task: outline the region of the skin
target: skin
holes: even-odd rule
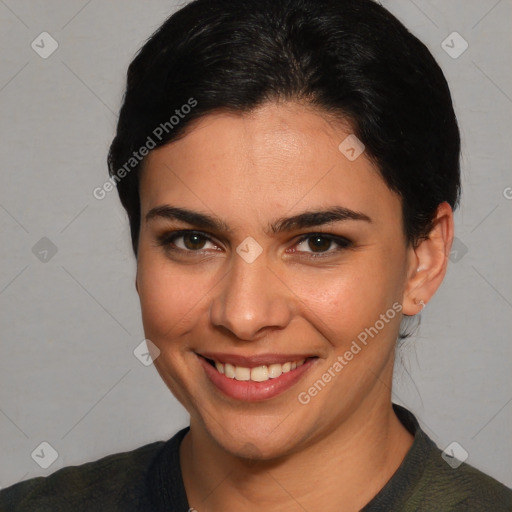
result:
[[[414,440],[392,411],[391,392],[394,352],[402,315],[417,315],[442,283],[453,236],[453,216],[448,203],[440,204],[431,236],[416,246],[407,243],[403,231],[401,201],[387,186],[365,153],[351,162],[337,147],[351,132],[349,124],[334,121],[325,114],[297,102],[270,102],[247,114],[221,112],[205,116],[189,127],[184,137],[148,154],[140,185],[142,218],[136,284],[140,298],[145,334],[161,351],[154,364],[165,383],[189,412],[191,429],[181,445],[181,466],[189,503],[200,512],[233,510],[304,511],[358,511],[376,495],[397,469]],[[208,379],[196,353],[209,351],[251,356],[262,353],[311,354],[318,358],[298,383],[272,399],[252,403],[224,396]],[[359,334],[374,323],[397,302],[403,309],[306,405],[299,402],[298,394],[308,390],[348,349]],[[278,219],[339,205],[369,217],[372,221],[346,220],[274,234],[267,227]],[[218,217],[231,229],[217,231],[158,216],[145,220],[149,211],[166,204]],[[248,264],[235,250],[250,235],[263,250],[256,260]],[[202,231],[203,239],[179,238],[166,247],[158,244],[159,237],[181,229]],[[353,244],[345,248],[321,238],[320,249],[304,235],[326,233],[349,239]]]

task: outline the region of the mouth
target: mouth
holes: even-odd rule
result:
[[[306,357],[296,361],[288,361],[283,364],[279,363],[272,363],[250,367],[225,363],[211,359],[206,359],[211,366],[215,367],[218,372],[229,378],[239,381],[265,382],[271,379],[279,378],[283,374],[295,370],[305,363]]]
[[[252,401],[260,401],[272,398],[286,391],[299,381],[318,359],[318,357],[301,355],[287,356],[263,355],[251,358],[229,355],[197,355],[210,381],[225,395],[237,400]]]

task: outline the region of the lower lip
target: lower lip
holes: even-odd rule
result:
[[[256,402],[270,399],[284,392],[289,389],[300,380],[303,375],[308,371],[315,362],[316,358],[307,359],[304,364],[294,370],[284,373],[279,377],[262,382],[248,381],[239,381],[235,379],[229,378],[219,372],[208,362],[203,357],[198,356],[201,363],[207,375],[212,383],[223,393],[229,397],[238,400],[250,402]]]

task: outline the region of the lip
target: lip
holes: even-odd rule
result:
[[[289,362],[294,362],[309,358],[314,356],[311,354],[259,354],[252,356],[247,356],[225,353],[198,353],[198,355],[204,358],[213,360],[224,364],[227,363],[237,366],[251,368],[264,365],[277,364],[283,364]]]
[[[219,391],[228,397],[239,401],[252,402],[258,402],[271,399],[285,392],[295,385],[312,367],[317,359],[316,357],[307,359],[302,366],[288,372],[284,373],[279,377],[262,382],[248,381],[239,381],[227,377],[216,370],[205,358],[206,356],[197,355],[200,363],[210,381]],[[257,363],[256,361],[260,356],[247,359],[246,358],[230,355],[231,361],[243,359],[244,363],[238,363],[239,367],[249,363],[254,363],[250,368],[263,364],[262,362]],[[264,360],[267,364],[288,362],[290,359],[283,360],[276,357],[281,357],[274,354],[274,358],[266,356]],[[223,362],[230,362],[230,361],[222,361],[220,353],[215,355]],[[298,359],[292,359],[292,361],[300,360],[304,356],[299,356]],[[216,359],[209,356],[208,359]]]

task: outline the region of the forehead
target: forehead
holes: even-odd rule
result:
[[[160,204],[181,202],[182,206],[207,207],[219,215],[229,215],[256,210],[261,217],[263,209],[272,215],[272,208],[283,210],[313,205],[317,207],[337,204],[373,215],[382,215],[383,210],[395,216],[401,212],[400,201],[397,195],[388,188],[375,166],[364,151],[356,158],[363,147],[351,131],[349,123],[334,120],[326,115],[297,103],[269,103],[249,113],[234,113],[220,112],[207,115],[194,122],[182,138],[154,150],[147,157],[141,179],[141,205],[143,213]]]

